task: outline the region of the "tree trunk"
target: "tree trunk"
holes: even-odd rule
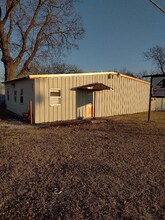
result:
[[[9,48],[9,40],[6,33],[5,32],[4,28],[5,24],[3,21],[0,21],[0,46],[2,53],[2,57],[1,61],[3,62],[5,70],[5,81],[11,80],[15,78],[16,77],[16,73],[17,65],[18,64],[14,63],[13,57],[12,59]]]
[[[17,71],[16,65],[12,64],[13,63],[7,64],[4,63],[5,71],[5,81],[7,81],[12,80],[16,78],[16,69]]]

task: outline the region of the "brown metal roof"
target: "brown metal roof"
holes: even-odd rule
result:
[[[94,92],[95,91],[109,90],[112,89],[112,88],[102,83],[97,83],[99,82],[96,83],[88,84],[74,88],[76,90],[82,90]]]

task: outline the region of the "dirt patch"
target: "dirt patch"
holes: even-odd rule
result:
[[[0,219],[12,219],[16,220],[29,219],[29,220],[52,219],[57,220],[106,219],[146,219],[161,220],[165,219],[165,123],[151,122],[149,125],[146,121],[124,120],[119,119],[111,120],[98,124],[76,124],[64,126],[51,126],[43,128],[36,127],[36,129],[0,129],[0,159],[1,163],[0,170],[1,177],[0,190],[2,193],[0,201],[1,205],[0,215]]]

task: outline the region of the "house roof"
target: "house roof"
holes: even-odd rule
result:
[[[29,75],[22,77],[18,78],[8,81],[2,82],[4,83],[8,83],[18,81],[25,79],[29,79],[33,80],[34,79],[45,78],[62,77],[80,76],[84,76],[87,75],[85,76],[100,75],[115,75],[130,79],[132,80],[142,82],[140,83],[150,84],[149,82],[136,78],[123,74],[121,74],[118,72],[94,72],[90,73],[77,73],[61,74],[41,74]]]

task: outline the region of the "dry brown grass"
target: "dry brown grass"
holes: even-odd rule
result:
[[[1,204],[0,219],[21,220],[31,219],[40,220],[40,219],[47,220],[79,220],[84,219],[88,220],[103,219],[107,220],[114,219],[146,219],[161,220],[165,219],[165,125],[164,121],[151,118],[151,123],[146,123],[146,114],[129,116],[126,120],[123,116],[111,119],[108,122],[99,124],[88,124],[65,126],[51,126],[47,128],[41,128],[37,127],[12,130],[8,128],[0,128],[0,153],[1,167],[0,165],[1,178],[0,189],[2,194],[0,200]],[[161,118],[155,114],[154,117]]]
[[[147,122],[148,120],[148,112],[143,112],[145,113],[140,113],[128,115],[114,116],[110,118],[114,119],[117,119],[126,121],[139,122]],[[153,122],[161,124],[163,123],[164,125],[165,121],[165,111],[162,111],[158,112],[151,112],[150,117],[150,123],[155,123]]]

